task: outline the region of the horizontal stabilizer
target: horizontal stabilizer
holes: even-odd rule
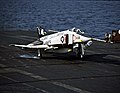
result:
[[[48,32],[51,32],[56,33],[60,31],[58,31],[52,30],[48,30]]]

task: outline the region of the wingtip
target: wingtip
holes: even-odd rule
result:
[[[15,46],[15,44],[9,44],[9,46]]]

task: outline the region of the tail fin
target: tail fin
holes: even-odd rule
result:
[[[41,27],[37,27],[38,38],[39,37],[40,38],[45,35],[44,29]]]

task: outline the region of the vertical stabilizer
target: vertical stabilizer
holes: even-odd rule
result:
[[[41,27],[37,27],[38,38],[39,37],[40,39],[43,35],[44,37],[45,32],[44,34],[44,29]]]

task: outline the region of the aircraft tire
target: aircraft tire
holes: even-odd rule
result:
[[[42,52],[41,49],[38,49],[38,56],[41,60],[42,56]]]
[[[81,43],[78,43],[77,53],[77,57],[81,59],[85,58],[84,57],[84,52],[83,47]]]

